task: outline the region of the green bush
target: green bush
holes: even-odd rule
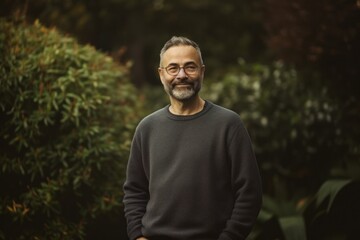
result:
[[[309,239],[330,239],[356,239],[359,225],[359,202],[360,157],[356,137],[344,134],[349,126],[342,123],[341,118],[344,113],[341,104],[335,99],[331,98],[326,88],[318,84],[317,77],[314,73],[312,87],[297,71],[279,62],[270,65],[250,64],[240,60],[239,65],[227,70],[224,76],[220,76],[221,81],[211,79],[205,84],[203,95],[207,98],[239,113],[248,129],[253,141],[263,180],[263,205],[254,228],[249,237],[253,240],[266,239],[284,239],[288,240]]]
[[[319,85],[309,86],[302,80],[297,71],[278,62],[270,65],[240,63],[237,67],[227,72],[221,81],[212,81],[205,90],[205,94],[212,100],[238,112],[247,126],[255,146],[256,155],[261,166],[264,180],[268,185],[264,186],[266,193],[285,199],[292,197],[301,197],[315,192],[328,177],[333,167],[337,166],[342,161],[350,160],[349,154],[344,148],[342,132],[343,128],[338,121],[340,117],[339,104],[328,96],[327,89]]]
[[[128,152],[133,130],[138,118],[136,95],[135,90],[127,79],[127,69],[114,63],[111,58],[97,51],[93,47],[79,45],[74,39],[64,36],[54,29],[47,29],[37,22],[33,25],[1,19],[0,24],[0,170],[0,187],[1,191],[0,204],[0,238],[11,239],[85,239],[88,224],[99,216],[111,212],[121,212],[122,186]]]

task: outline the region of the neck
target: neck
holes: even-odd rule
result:
[[[191,115],[195,114],[199,112],[203,109],[205,102],[205,101],[198,96],[196,98],[190,99],[186,101],[179,101],[175,99],[170,99],[171,104],[169,108],[169,109],[172,114],[179,115]]]

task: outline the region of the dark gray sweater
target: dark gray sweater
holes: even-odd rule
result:
[[[237,114],[207,101],[203,110],[195,115],[187,116],[179,116],[169,113],[168,106],[148,116],[141,121],[136,130],[133,141],[127,171],[127,177],[124,186],[124,195],[125,214],[128,225],[128,236],[132,240],[140,236],[147,236],[150,240],[163,239],[175,240],[179,239],[204,240],[227,239],[238,240],[245,239],[255,221],[261,205],[262,193],[259,172],[248,134]]]

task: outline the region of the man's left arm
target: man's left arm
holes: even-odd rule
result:
[[[241,123],[237,128],[230,140],[229,145],[229,153],[231,168],[231,176],[232,188],[235,200],[235,201],[231,217],[227,222],[226,227],[220,235],[218,240],[244,240],[250,232],[255,222],[261,207],[262,201],[262,190],[260,173],[253,150],[250,138],[244,126]]]

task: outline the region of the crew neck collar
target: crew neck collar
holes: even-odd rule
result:
[[[203,115],[212,107],[212,103],[206,100],[205,99],[205,103],[203,108],[201,111],[191,115],[178,115],[171,113],[169,109],[170,105],[170,104],[165,107],[167,116],[171,119],[173,120],[182,121],[191,120],[199,117]]]

